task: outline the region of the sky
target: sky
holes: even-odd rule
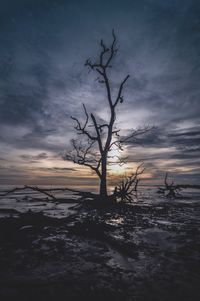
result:
[[[193,0],[129,0],[119,1],[35,0],[0,0],[0,132],[0,184],[19,184],[80,186],[85,187],[98,185],[98,178],[89,170],[62,159],[63,155],[70,147],[70,141],[75,135],[71,115],[83,119],[82,103],[86,104],[89,112],[94,112],[98,118],[105,119],[108,113],[105,91],[95,80],[95,75],[84,66],[85,59],[98,57],[99,49],[99,42],[102,37],[108,45],[111,40],[111,34],[113,27],[117,36],[119,51],[110,74],[114,90],[125,75],[130,75],[124,90],[124,101],[117,113],[116,124],[124,134],[140,126],[151,125],[157,127],[145,136],[140,137],[137,144],[127,143],[125,147],[125,154],[129,156],[127,164],[120,169],[116,166],[110,168],[110,179],[115,178],[123,174],[132,172],[139,162],[144,162],[145,166],[144,183],[157,183],[162,181],[167,170],[178,183],[199,183],[200,177],[200,47],[200,2]]]

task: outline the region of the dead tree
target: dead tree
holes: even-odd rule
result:
[[[180,185],[175,185],[173,180],[170,184],[168,181],[168,172],[166,172],[164,182],[165,186],[163,187],[159,187],[158,192],[158,193],[163,194],[168,198],[176,198],[179,194],[180,196],[180,192],[181,188]]]
[[[200,189],[200,185],[190,184],[174,184],[174,181],[171,181],[171,183],[168,182],[168,172],[166,172],[164,182],[165,187],[159,187],[157,193],[162,194],[166,197],[169,198],[175,198],[182,197],[181,195],[181,191],[187,189]]]
[[[98,76],[97,81],[104,86],[106,93],[107,110],[109,111],[109,119],[103,122],[97,119],[97,116],[93,113],[89,114],[85,105],[83,103],[83,109],[85,116],[85,121],[81,122],[78,118],[71,117],[76,124],[75,127],[77,134],[83,136],[83,142],[79,139],[74,139],[71,141],[72,145],[72,151],[68,152],[64,157],[65,160],[70,160],[77,164],[86,166],[96,173],[100,181],[99,193],[103,198],[107,198],[107,170],[109,153],[115,146],[118,150],[122,150],[122,144],[134,139],[137,135],[145,133],[150,127],[146,127],[141,129],[133,130],[128,137],[120,137],[120,130],[115,128],[116,114],[116,108],[124,102],[123,91],[124,87],[130,75],[125,76],[119,84],[116,95],[113,91],[111,83],[110,72],[113,62],[113,60],[118,52],[116,36],[113,29],[112,34],[112,41],[109,47],[101,40],[100,44],[101,50],[98,58],[95,62],[87,58],[85,65],[91,70],[95,72]]]

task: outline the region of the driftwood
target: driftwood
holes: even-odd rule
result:
[[[14,193],[18,191],[27,190],[32,190],[38,192],[47,196],[51,201],[55,202],[59,202],[59,199],[53,194],[56,192],[72,192],[80,196],[80,201],[79,199],[80,203],[82,199],[89,198],[96,198],[96,195],[92,193],[88,192],[80,191],[74,189],[66,188],[48,188],[46,189],[35,186],[24,185],[23,187],[16,187],[12,189],[7,191],[4,193],[0,195],[0,197],[4,197],[10,194]]]
[[[190,189],[188,188],[196,189],[200,189],[200,185],[181,184],[179,184],[175,185],[173,180],[170,184],[168,181],[168,173],[166,173],[165,176],[164,182],[165,186],[163,187],[159,187],[157,192],[161,194],[165,195],[165,197],[170,198],[175,198],[180,196],[181,195],[180,192],[182,189]]]
[[[168,173],[165,174],[164,185],[166,186],[162,187],[159,187],[158,192],[159,193],[164,195],[168,198],[174,198],[178,196],[179,194],[180,196],[180,190],[181,188],[176,185],[174,185],[174,181],[173,180],[170,184],[168,181]]]
[[[126,177],[122,180],[120,184],[118,184],[115,188],[114,194],[113,195],[117,198],[115,199],[119,199],[123,202],[131,202],[133,201],[135,196],[136,196],[138,185],[140,180],[139,175],[140,175],[144,172],[143,163],[142,164],[138,166],[135,172],[130,176]]]

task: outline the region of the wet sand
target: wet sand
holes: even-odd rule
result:
[[[193,301],[200,300],[199,283],[200,279],[200,202],[166,201],[162,200],[154,203],[145,204],[139,203],[132,206],[126,205],[111,206],[107,208],[95,208],[91,205],[84,206],[80,211],[62,218],[58,218],[47,216],[40,212],[28,212],[24,213],[10,212],[11,217],[5,217],[0,219],[1,232],[0,237],[0,294],[1,300],[137,300],[177,300]]]

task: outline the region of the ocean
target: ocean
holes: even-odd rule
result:
[[[17,216],[19,211],[21,213],[30,211],[35,212],[43,212],[43,214],[51,217],[60,218],[66,217],[73,212],[73,209],[69,209],[76,203],[78,196],[73,193],[68,191],[64,192],[55,192],[54,195],[59,201],[57,202],[53,201],[49,198],[39,192],[27,189],[11,193],[4,197],[0,196],[0,218],[11,216]],[[150,204],[161,203],[165,202],[167,200],[161,195],[157,194],[157,187],[153,186],[141,186],[134,200],[133,205],[135,203],[149,206]],[[188,203],[195,203],[200,201],[200,190],[188,189],[182,192],[182,197],[178,199],[172,199],[171,202]],[[11,189],[15,188],[15,186],[7,185],[0,185],[0,195]],[[52,188],[52,186],[39,186],[42,188]],[[63,201],[67,199],[72,201],[66,203]]]

